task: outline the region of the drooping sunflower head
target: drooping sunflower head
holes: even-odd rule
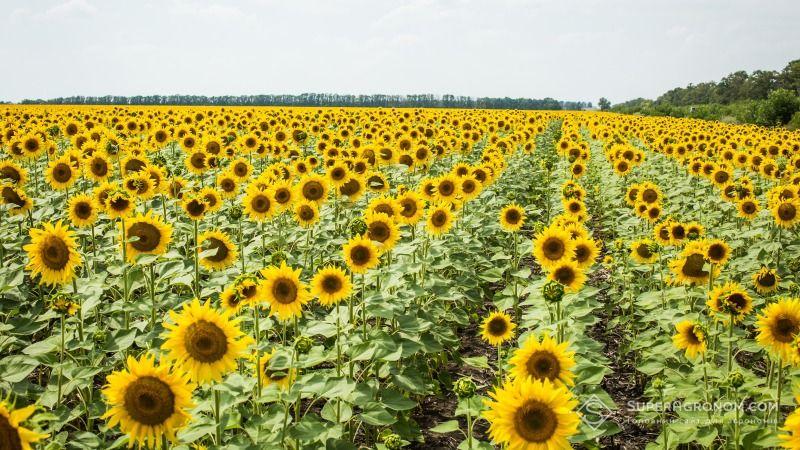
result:
[[[27,170],[20,165],[13,161],[7,160],[2,160],[0,163],[0,182],[5,182],[20,186],[24,186],[26,183],[28,178],[27,174]]]
[[[785,298],[767,305],[757,319],[756,326],[758,333],[755,340],[761,345],[780,357],[785,361],[791,361],[792,353],[792,344],[800,332],[800,299],[792,298]]]
[[[200,264],[210,270],[223,270],[231,266],[235,263],[238,256],[238,252],[236,247],[226,233],[218,230],[211,230],[203,233],[198,237],[198,247],[197,251],[200,252]]]
[[[766,267],[763,267],[753,275],[753,279],[754,287],[759,294],[767,294],[775,291],[778,287],[778,283],[780,282],[780,278],[775,270],[770,269]]]
[[[344,270],[335,266],[328,266],[318,270],[311,282],[311,291],[313,296],[319,299],[319,303],[325,306],[333,305],[348,297],[351,293],[352,289],[350,278]]]
[[[3,183],[0,183],[0,204],[5,205],[10,205],[8,210],[10,215],[15,216],[24,214],[31,210],[33,203],[32,199],[26,195],[22,187],[15,185]]]
[[[102,417],[107,420],[109,428],[119,425],[122,432],[129,436],[131,445],[136,444],[153,448],[161,448],[162,437],[175,441],[177,431],[186,426],[191,418],[189,410],[194,407],[192,400],[192,386],[188,375],[180,369],[163,364],[156,364],[152,356],[146,355],[139,359],[127,357],[127,369],[114,372],[107,377],[107,385],[102,391],[109,409]]]
[[[496,444],[507,445],[509,449],[566,449],[571,447],[568,439],[577,433],[581,417],[575,412],[578,402],[564,386],[557,386],[547,380],[538,380],[530,378],[517,378],[495,389],[490,395],[492,401],[486,401],[487,410],[483,414],[490,424],[489,433]]]
[[[346,263],[351,272],[361,274],[365,273],[379,264],[379,251],[371,239],[365,236],[355,236],[348,241],[343,247],[343,256]]]
[[[516,326],[508,315],[501,311],[495,311],[487,316],[484,320],[481,327],[481,338],[493,346],[498,346],[507,341],[513,337]]]
[[[396,199],[386,195],[382,195],[371,200],[366,209],[367,212],[371,211],[378,213],[383,213],[392,218],[399,214],[400,208]]]
[[[696,355],[706,352],[706,333],[701,324],[689,320],[679,322],[676,326],[676,333],[672,338],[674,346],[681,350],[685,350],[686,358],[694,359]]]
[[[30,444],[38,442],[48,437],[48,434],[39,433],[22,426],[22,423],[28,420],[34,413],[36,409],[36,405],[32,405],[18,409],[14,409],[4,402],[0,402],[0,447],[4,449],[13,450],[33,450]]]
[[[567,231],[559,227],[552,226],[547,228],[537,235],[533,245],[535,257],[540,266],[546,269],[553,267],[563,261],[568,261],[574,259],[574,242]]]
[[[41,276],[40,283],[51,285],[63,284],[72,280],[75,276],[75,269],[81,265],[81,258],[73,232],[60,221],[54,224],[49,222],[43,223],[41,229],[36,228],[30,229],[31,242],[22,248],[27,252],[29,260],[26,269],[31,270],[31,277]]]
[[[502,229],[508,232],[515,232],[520,230],[524,224],[526,215],[524,209],[520,206],[514,203],[506,206],[500,211],[499,220]]]
[[[166,339],[162,347],[169,359],[173,360],[187,372],[192,380],[199,383],[221,380],[223,375],[237,368],[237,359],[244,355],[245,349],[253,340],[241,332],[237,319],[230,319],[231,311],[219,312],[212,308],[208,301],[202,304],[195,298],[193,301],[183,305],[180,314],[173,311],[169,312],[170,321],[164,325],[167,330]]]
[[[130,219],[125,222],[125,235],[124,239],[128,261],[134,263],[139,255],[161,255],[166,252],[168,246],[171,241],[172,229],[172,225],[165,222],[163,218],[152,213],[152,211],[148,211],[147,213],[138,215]]]
[[[293,269],[286,265],[285,261],[282,261],[280,267],[271,266],[261,271],[263,279],[259,286],[259,298],[264,299],[270,306],[271,314],[277,316],[279,320],[288,320],[302,315],[302,307],[311,299],[311,295],[306,285],[300,279],[301,269]]]

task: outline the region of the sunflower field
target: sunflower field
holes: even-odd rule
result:
[[[800,283],[800,132],[695,120],[598,113],[490,110],[332,108],[3,106],[0,114],[0,450],[59,449],[399,449],[800,448]]]

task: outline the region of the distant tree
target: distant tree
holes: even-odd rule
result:
[[[760,121],[765,125],[782,125],[788,123],[796,112],[800,110],[800,99],[796,93],[790,90],[781,88],[771,92],[763,106],[760,116]]]
[[[601,110],[604,111],[610,109],[611,105],[610,101],[604,97],[601,97],[598,101],[598,105]]]
[[[794,91],[796,94],[800,95],[800,59],[788,63],[781,73],[780,78],[780,83],[783,88]]]

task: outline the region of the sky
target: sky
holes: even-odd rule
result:
[[[596,102],[602,95],[615,103],[638,97],[654,98],[672,87],[718,79],[735,70],[781,70],[788,61],[800,58],[800,1],[788,0],[373,0],[0,0],[0,101],[79,95],[119,95],[184,94],[213,95],[329,93],[354,94],[449,94],[474,96],[544,98]]]

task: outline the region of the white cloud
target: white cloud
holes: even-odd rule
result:
[[[98,11],[96,7],[91,4],[88,0],[68,0],[50,8],[44,12],[44,16],[52,18],[73,15],[95,15]]]

